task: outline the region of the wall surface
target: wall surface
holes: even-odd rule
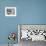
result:
[[[0,1],[0,44],[7,44],[8,43],[8,39],[7,39],[9,32],[16,32],[16,35],[18,31],[17,28],[17,24],[46,24],[46,0],[2,0],[4,1]],[[17,16],[15,17],[6,17],[5,15],[5,11],[4,13],[5,9],[6,6],[15,6],[16,8]],[[17,40],[16,38],[16,42],[17,44]]]

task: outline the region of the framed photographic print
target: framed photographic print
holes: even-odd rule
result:
[[[5,7],[5,16],[16,16],[16,7]]]

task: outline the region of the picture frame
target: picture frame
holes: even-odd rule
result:
[[[16,7],[5,7],[5,16],[16,16]]]

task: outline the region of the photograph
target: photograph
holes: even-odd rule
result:
[[[5,16],[16,16],[16,7],[5,7]]]

